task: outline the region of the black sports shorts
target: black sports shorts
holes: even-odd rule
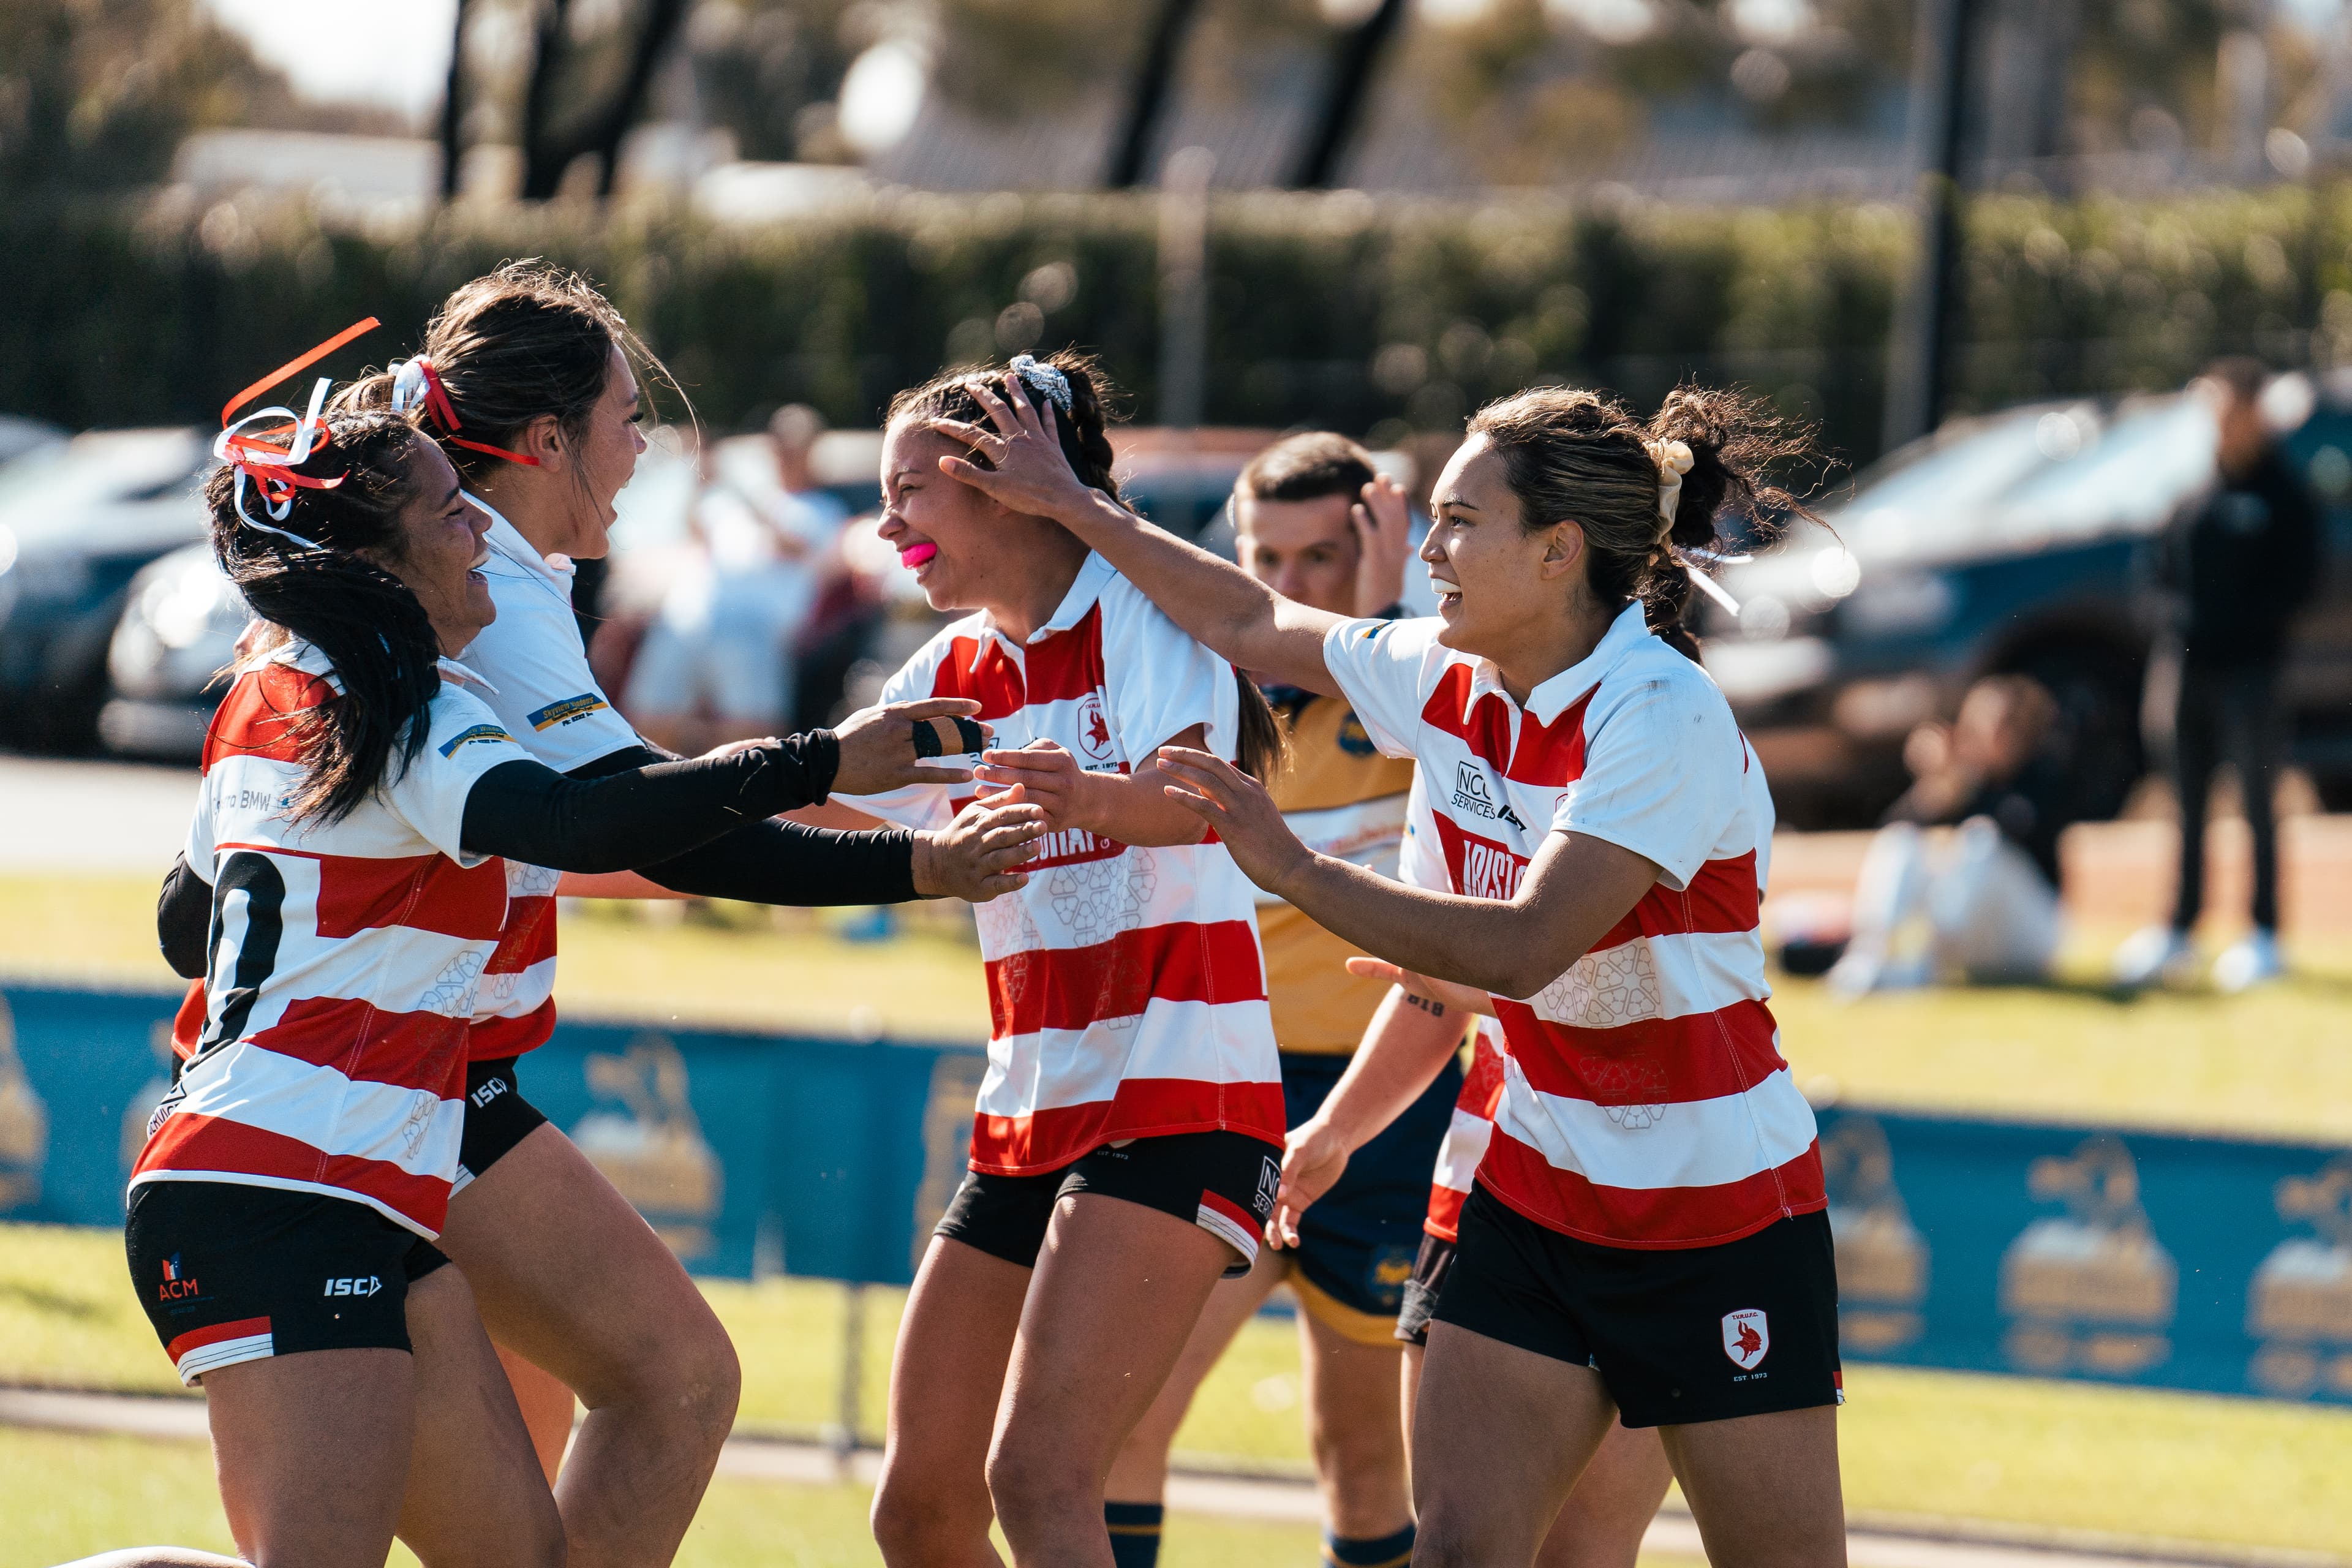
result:
[[[148,1180],[131,1189],[124,1238],[131,1277],[152,1324],[186,1385],[196,1385],[206,1373],[243,1362],[310,1351],[362,1348],[411,1349],[404,1319],[407,1288],[449,1260],[431,1243],[356,1200],[271,1187],[193,1180]]]
[[[548,1120],[520,1093],[516,1057],[469,1062],[467,1068],[465,1108],[458,1173],[452,1189],[453,1197]]]
[[[1834,1255],[1828,1216],[1821,1212],[1784,1218],[1738,1241],[1693,1248],[1638,1249],[1590,1244],[1542,1226],[1502,1204],[1481,1181],[1465,1205],[1455,1258],[1434,1308],[1433,1320],[1599,1372],[1627,1427],[1690,1424],[1843,1403]]]
[[[934,1233],[1026,1268],[1034,1266],[1059,1198],[1084,1192],[1126,1199],[1196,1224],[1228,1243],[1240,1257],[1224,1273],[1231,1278],[1249,1271],[1278,1188],[1279,1148],[1263,1140],[1229,1130],[1137,1138],[1102,1146],[1059,1169],[1024,1176],[969,1172]]]

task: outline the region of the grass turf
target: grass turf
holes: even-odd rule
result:
[[[123,1545],[170,1543],[228,1553],[232,1549],[215,1489],[209,1454],[203,1444],[0,1430],[0,1568],[37,1568]],[[714,1483],[677,1560],[679,1568],[737,1568],[785,1563],[796,1568],[864,1568],[879,1562],[866,1526],[867,1492],[857,1486],[798,1487],[722,1478]],[[1170,1568],[1213,1568],[1234,1562],[1308,1563],[1315,1560],[1318,1535],[1306,1526],[1219,1521],[1180,1516],[1170,1528],[1162,1561]],[[404,1548],[394,1548],[393,1568],[416,1568],[415,1560]]]
[[[2021,1524],[2352,1553],[2352,1512],[2341,1506],[2342,1477],[2352,1472],[2352,1411],[2073,1384],[1853,1366],[1841,1427],[1847,1503],[1858,1512],[1948,1515]],[[0,1381],[176,1392],[176,1382],[121,1275],[119,1241],[107,1232],[0,1226]],[[837,1417],[843,1294],[838,1286],[777,1279],[752,1286],[710,1280],[704,1286],[739,1348],[746,1373],[740,1424],[747,1431],[809,1435]],[[1281,1321],[1256,1321],[1214,1372],[1178,1441],[1192,1462],[1299,1472],[1305,1464],[1295,1330]],[[681,1560],[731,1563],[782,1525],[815,1531],[835,1505],[814,1491],[756,1505],[754,1483],[722,1482],[703,1513],[710,1556]],[[877,1438],[900,1292],[867,1292],[861,1426]],[[55,1494],[61,1518],[108,1518],[104,1504],[81,1496],[93,1471],[75,1473]],[[806,1557],[782,1555],[770,1561],[835,1562],[813,1534]],[[1209,1522],[1186,1520],[1171,1539],[1214,1534]],[[0,1447],[0,1474],[15,1471]],[[0,1492],[0,1520],[13,1515]]]

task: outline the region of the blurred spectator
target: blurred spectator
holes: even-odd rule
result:
[[[795,404],[779,411],[769,426],[769,447],[774,465],[773,483],[750,483],[721,463],[718,443],[706,443],[701,451],[701,489],[688,516],[690,553],[661,602],[631,671],[626,703],[631,718],[649,739],[688,755],[736,739],[786,732],[795,713],[794,645],[819,596],[821,572],[832,557],[848,509],[814,482],[809,453],[824,423],[814,411]]]
[[[2047,979],[2061,933],[2058,837],[2072,819],[2072,786],[2053,740],[2058,709],[2047,690],[2029,677],[2000,676],[1979,680],[1967,693],[1954,725],[1923,724],[1907,741],[1904,757],[1916,782],[1893,807],[1865,858],[1856,889],[1851,943],[1830,974],[1832,988],[1847,996],[1955,978],[1981,984]],[[1927,826],[1958,825],[1948,841],[1931,840]]]
[[[2287,738],[2278,688],[2291,618],[2317,592],[2322,544],[2316,502],[2272,436],[2261,410],[2269,374],[2253,359],[2217,361],[2192,388],[2212,401],[2217,421],[2216,477],[2176,517],[2163,542],[2158,571],[2173,602],[2173,640],[2155,663],[2149,710],[2171,721],[2170,748],[2180,827],[2178,891],[2170,922],[2137,932],[2115,955],[2115,978],[2126,987],[2184,978],[2193,963],[2192,931],[2201,911],[2204,888],[2203,841],[2211,773],[2224,761],[2234,771],[2252,843],[2252,931],[2214,962],[2214,984],[2229,993],[2280,976],[2277,851],[2273,796]],[[2164,714],[2165,682],[2172,683],[2170,714]]]

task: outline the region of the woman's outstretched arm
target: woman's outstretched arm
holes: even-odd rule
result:
[[[1256,677],[1327,695],[1341,694],[1323,661],[1323,637],[1342,618],[1283,598],[1234,565],[1144,521],[1078,479],[1060,448],[1054,407],[1033,405],[1016,378],[1007,374],[1003,393],[975,381],[973,394],[989,412],[992,427],[957,421],[938,421],[936,428],[986,458],[992,468],[953,456],[940,458],[941,471],[1018,512],[1052,518],[1100,553],[1189,636]]]
[[[1567,970],[1628,914],[1660,875],[1655,862],[1605,840],[1573,833],[1551,833],[1530,861],[1512,899],[1497,900],[1425,891],[1307,848],[1289,830],[1261,784],[1207,752],[1170,748],[1160,752],[1170,795],[1197,812],[1214,828],[1245,874],[1345,941],[1411,971],[1508,998],[1531,997]]]

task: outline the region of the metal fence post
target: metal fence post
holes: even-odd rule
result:
[[[841,1479],[849,1480],[853,1456],[862,1445],[862,1372],[866,1288],[862,1282],[845,1285],[843,1333],[836,1421],[830,1444]]]

